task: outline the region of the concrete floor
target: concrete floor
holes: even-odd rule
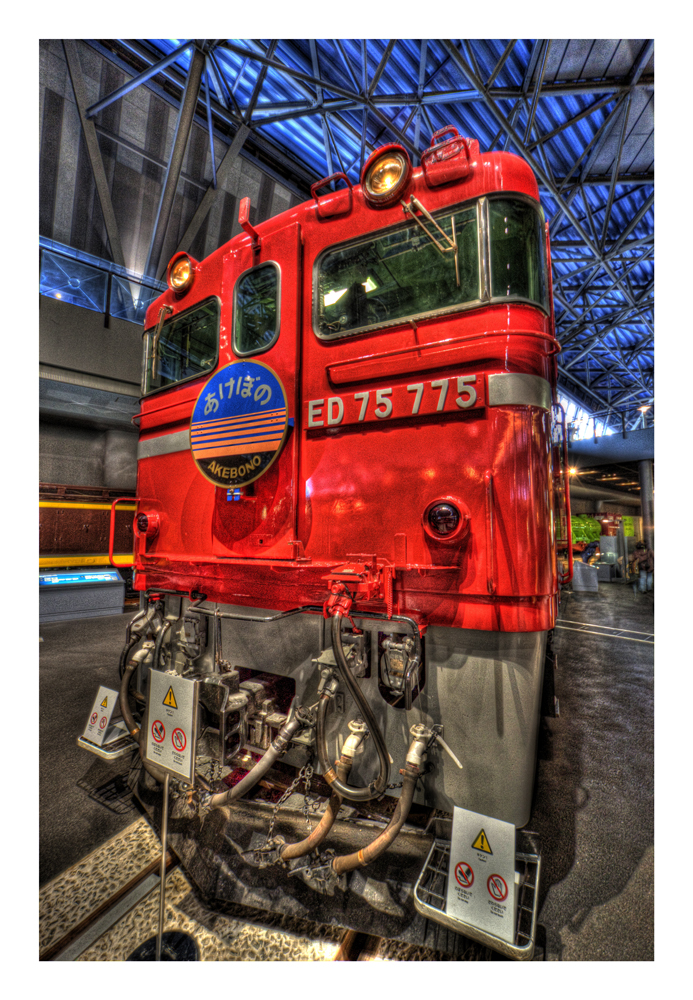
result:
[[[553,645],[558,656],[557,691],[560,701],[560,718],[547,720],[540,738],[538,776],[532,826],[541,835],[543,860],[540,923],[546,928],[546,957],[551,960],[653,960],[654,947],[654,647],[644,643],[558,628]],[[653,595],[634,593],[630,585],[599,583],[599,594],[565,593],[559,610],[561,624],[586,623],[644,633],[653,630]]]
[[[39,784],[40,800],[39,823],[40,846],[39,885],[43,885],[130,824],[141,814],[127,787],[127,764],[120,761],[109,763],[78,747],[76,741],[85,728],[92,705],[100,684],[116,690],[118,686],[118,663],[127,624],[134,616],[136,609],[127,614],[40,625],[39,666]]]
[[[546,959],[555,961],[652,960],[654,956],[653,645],[568,629],[573,622],[646,632],[653,630],[653,595],[634,594],[628,585],[600,583],[598,594],[564,593],[554,647],[558,656],[557,693],[560,699],[560,717],[546,720],[540,733],[536,791],[531,827],[542,839],[542,882],[539,920]],[[77,747],[75,740],[82,731],[99,684],[117,688],[117,664],[130,614],[41,626],[40,691],[40,885],[45,885],[140,816],[127,788],[127,761],[109,765]]]

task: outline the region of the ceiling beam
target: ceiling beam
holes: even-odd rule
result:
[[[113,262],[125,267],[125,262],[109,186],[94,124],[86,115],[86,88],[80,62],[76,40],[61,40],[83,132],[87,153],[91,166]]]

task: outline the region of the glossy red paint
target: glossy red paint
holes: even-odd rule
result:
[[[281,334],[272,348],[253,358],[273,369],[283,383],[293,425],[279,458],[235,503],[197,471],[189,449],[139,460],[138,510],[159,515],[158,533],[136,541],[136,587],[205,592],[210,601],[283,610],[303,605],[323,605],[330,591],[326,579],[348,578],[359,609],[410,615],[421,623],[503,631],[539,631],[554,626],[558,590],[555,560],[556,470],[550,410],[530,405],[489,405],[488,376],[500,373],[534,375],[548,381],[555,401],[556,365],[552,314],[522,302],[495,303],[329,341],[319,339],[312,327],[315,261],[326,248],[406,221],[401,203],[370,207],[358,185],[320,196],[316,184],[313,199],[233,239],[195,267],[195,279],[186,293],[166,292],[149,307],[145,329],[155,326],[162,304],[178,313],[213,294],[221,300],[221,321],[218,368],[237,360],[232,347],[234,289],[239,276],[256,264],[273,260],[281,268]],[[448,161],[440,161],[454,180],[429,186],[420,167],[413,170],[401,198],[417,197],[430,213],[502,190],[538,200],[537,182],[525,161],[505,153],[479,153],[475,141],[459,145],[468,165],[458,178]],[[193,406],[210,373],[190,382],[155,392],[141,400],[140,441],[188,430]],[[456,498],[465,515],[465,527],[451,540],[437,540],[423,527],[423,513],[439,498]],[[361,566],[342,577],[336,567]],[[413,413],[418,384],[422,385],[420,406]]]

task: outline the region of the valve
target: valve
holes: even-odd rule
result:
[[[317,693],[318,697],[325,695],[332,698],[337,692],[339,686],[339,682],[334,670],[329,667],[327,667],[321,671],[321,678],[318,686]]]
[[[442,726],[438,725],[430,728],[422,724],[414,724],[410,729],[410,734],[414,739],[408,751],[406,759],[407,763],[420,768],[424,756],[429,750],[434,742],[438,742],[451,758],[459,769],[463,769],[463,765],[449,746],[442,737]]]

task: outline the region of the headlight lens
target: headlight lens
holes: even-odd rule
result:
[[[366,199],[375,204],[388,204],[396,199],[408,180],[411,169],[411,163],[405,150],[398,146],[389,146],[375,152],[366,163],[363,174],[363,188]]]
[[[169,285],[175,291],[179,292],[185,290],[192,283],[193,275],[193,268],[191,260],[186,256],[182,256],[174,262],[170,269],[169,276]]]
[[[366,183],[371,194],[378,196],[390,194],[402,176],[404,169],[403,157],[395,155],[386,155],[375,163],[368,175]]]

